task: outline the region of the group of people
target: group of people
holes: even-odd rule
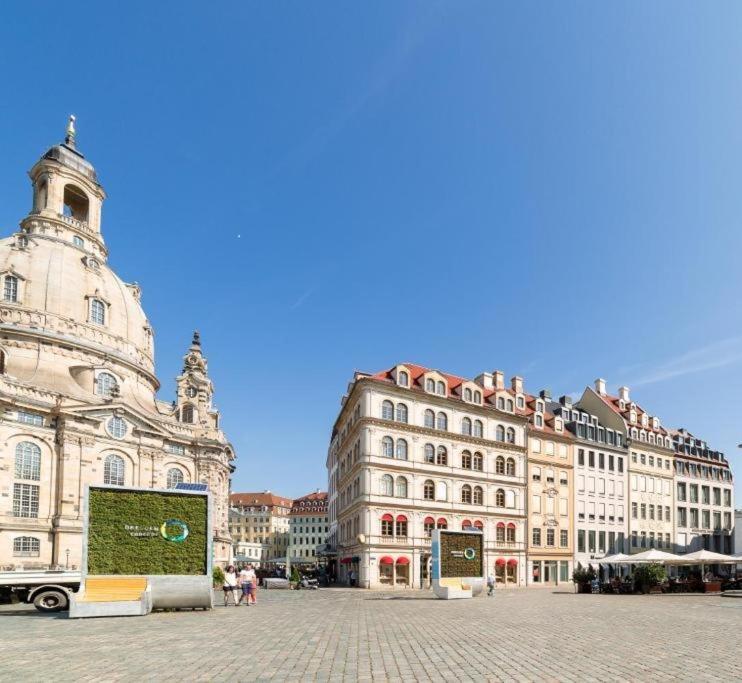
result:
[[[246,564],[238,572],[234,565],[229,565],[224,573],[223,594],[224,592],[224,602],[225,608],[229,603],[229,599],[231,595],[233,605],[238,606],[244,601],[247,606],[256,604],[256,598],[258,582],[256,574],[252,564]],[[238,590],[240,593],[238,601],[235,594]]]

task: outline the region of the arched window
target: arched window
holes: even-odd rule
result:
[[[394,495],[394,483],[392,475],[384,474],[381,479],[381,495],[392,496]]]
[[[408,421],[408,409],[406,405],[402,403],[398,403],[396,407],[396,419],[398,422],[407,423]]]
[[[408,483],[405,477],[399,476],[396,480],[396,496],[402,498],[406,498],[408,494]]]
[[[436,527],[439,529],[446,529],[448,528],[448,524],[446,519],[444,518],[440,518],[437,520]]]
[[[13,556],[32,557],[38,557],[40,554],[40,541],[38,538],[27,536],[15,537],[13,541]]]
[[[505,406],[505,402],[503,397],[499,397],[497,400],[497,408],[501,410],[504,410]]]
[[[462,487],[461,492],[461,503],[472,503],[472,491],[471,486],[467,484]]]
[[[85,192],[74,185],[69,184],[64,186],[63,201],[63,215],[74,218],[82,222],[88,222],[88,217],[89,201]]]
[[[508,443],[514,444],[515,442],[515,432],[514,428],[510,427],[507,430],[507,435],[506,439]]]
[[[477,403],[481,403],[482,399],[482,395],[480,391],[475,391],[473,397],[474,402]]]
[[[4,289],[3,300],[11,302],[18,302],[18,277],[11,275],[6,275],[4,278]]]
[[[167,488],[172,489],[176,488],[176,486],[184,481],[184,476],[182,471],[178,468],[170,468],[167,472]]]
[[[475,452],[473,456],[472,463],[473,469],[477,471],[483,471],[483,455],[479,452]]]
[[[31,442],[19,442],[15,449],[15,478],[19,479],[40,481],[41,451],[38,445]]]
[[[515,542],[516,538],[516,525],[510,522],[507,526],[507,542]]]
[[[384,514],[381,519],[381,535],[390,537],[393,536],[393,528],[394,520],[391,514]]]
[[[498,425],[496,429],[496,440],[499,441],[504,442],[505,440],[505,430],[503,426],[502,425]]]
[[[467,388],[464,391],[464,400],[470,402],[472,401],[472,393],[471,389]]]
[[[123,458],[115,454],[110,454],[105,458],[104,465],[104,484],[110,485],[123,486],[125,483],[125,464]]]
[[[498,522],[496,528],[496,540],[499,542],[505,542],[505,524],[502,522]]]
[[[472,469],[472,458],[471,453],[467,450],[463,450],[461,457],[461,467],[465,469]]]
[[[513,412],[513,408],[514,408],[512,399],[511,401],[509,398],[507,401],[507,409],[509,412]]]
[[[395,535],[398,537],[405,538],[408,534],[408,521],[405,515],[397,515],[395,522]]]
[[[448,428],[447,414],[440,412],[437,414],[436,425],[437,429],[446,431]]]
[[[473,524],[474,528],[475,528],[481,531],[482,529],[483,531],[483,526],[484,526],[481,520],[475,520]]]
[[[462,530],[465,530],[472,527],[472,523],[470,519],[465,519],[464,521],[463,519],[461,526]]]
[[[409,383],[409,377],[407,372],[405,371],[401,371],[398,376],[398,382],[400,386],[402,386],[407,387]]]
[[[182,409],[181,414],[181,422],[191,424],[194,422],[194,408],[192,404],[185,404]]]
[[[483,437],[483,423],[479,420],[475,420],[473,427],[473,436],[481,438]]]
[[[461,429],[463,435],[471,435],[472,431],[472,421],[468,417],[464,417],[462,421],[462,431]]]
[[[426,517],[424,521],[424,532],[426,536],[430,536],[433,529],[435,529],[435,522],[434,518],[430,517]]]
[[[483,489],[479,486],[475,486],[473,490],[472,502],[477,505],[483,505]]]
[[[443,466],[447,465],[447,449],[443,446],[439,446],[437,450],[436,464],[439,465],[443,465]]]
[[[515,476],[516,473],[515,468],[515,460],[512,458],[508,458],[506,465],[506,474],[510,476]]]
[[[394,443],[392,437],[385,436],[382,440],[382,456],[391,458],[394,457]]]
[[[423,498],[426,500],[435,500],[435,486],[433,480],[425,480],[423,487]]]
[[[102,396],[109,397],[114,393],[114,388],[117,388],[118,383],[115,377],[109,373],[105,372],[98,373],[96,380],[95,393]]]
[[[433,411],[429,409],[426,409],[424,415],[424,426],[431,429],[435,428],[435,415]]]
[[[439,481],[436,486],[436,499],[442,501],[447,501],[448,498],[447,493],[447,483]]]
[[[445,396],[446,393],[445,386],[444,382],[440,381],[438,381],[436,385],[436,392],[438,395]]]
[[[435,447],[431,444],[425,444],[424,449],[424,454],[425,462],[430,463],[435,463]]]
[[[408,458],[408,445],[406,440],[402,439],[398,439],[396,445],[396,459],[407,460]]]
[[[495,466],[496,474],[505,474],[505,460],[503,456],[498,456],[495,462]]]
[[[90,302],[90,313],[89,318],[91,323],[101,325],[105,325],[106,321],[106,307],[105,303],[98,299],[93,298]]]
[[[382,404],[382,419],[389,420],[394,420],[394,406],[392,402],[388,400],[384,400]]]
[[[505,507],[505,491],[502,489],[497,489],[495,496],[495,503],[496,507]]]
[[[435,393],[435,383],[433,379],[429,378],[426,381],[426,391],[430,393]]]

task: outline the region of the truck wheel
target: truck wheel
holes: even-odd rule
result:
[[[55,590],[46,590],[38,593],[34,598],[33,603],[37,610],[41,612],[57,612],[68,608],[68,596],[62,592]]]

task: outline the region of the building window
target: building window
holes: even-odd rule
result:
[[[496,429],[496,440],[499,441],[504,442],[505,440],[505,429],[502,425],[498,425]]]
[[[26,411],[19,410],[17,413],[17,420],[18,422],[35,426],[43,426],[44,422],[43,416],[35,413],[31,413]]]
[[[106,458],[104,464],[104,484],[108,485],[123,486],[125,483],[125,464],[123,458],[115,454],[109,454]]]
[[[437,452],[436,464],[446,466],[447,464],[447,451],[445,447],[439,445]]]
[[[19,442],[15,449],[15,477],[19,479],[38,481],[40,480],[41,452],[40,448],[36,444],[29,442]]]
[[[473,426],[473,437],[483,438],[483,423],[479,420],[475,420]]]
[[[565,548],[568,546],[568,530],[564,529],[560,530],[560,547]]]
[[[435,415],[433,411],[429,409],[427,409],[424,414],[424,425],[426,428],[435,429]]]
[[[429,393],[435,393],[435,382],[433,379],[429,378],[426,381],[426,391]]]
[[[120,439],[126,435],[128,430],[125,420],[117,416],[112,416],[107,423],[107,429],[109,433],[113,438]]]
[[[393,535],[393,527],[394,521],[392,516],[386,513],[381,519],[381,536],[392,537]]]
[[[399,385],[402,386],[407,387],[409,383],[409,377],[407,372],[402,370],[399,374],[398,381]]]
[[[532,546],[541,546],[541,528],[533,528],[532,533]]]
[[[394,420],[394,407],[392,401],[385,400],[382,404],[382,419],[389,420]]]
[[[474,470],[479,471],[483,471],[483,455],[479,452],[475,452],[473,456],[472,464]]]
[[[425,444],[424,449],[424,458],[426,463],[435,463],[435,447],[431,444]]]
[[[38,557],[40,554],[40,540],[37,538],[25,536],[17,537],[13,540],[13,556],[30,557]]]
[[[107,397],[111,397],[118,386],[118,383],[115,377],[109,373],[105,372],[98,373],[96,380],[96,394]]]
[[[402,439],[398,439],[396,445],[396,459],[407,460],[408,458],[408,445],[406,440]]]
[[[444,382],[440,381],[439,380],[436,384],[436,393],[441,396],[445,396],[446,393],[445,386]]]
[[[475,505],[483,505],[483,490],[480,486],[475,486],[473,490],[473,495],[472,500]]]
[[[17,517],[34,518],[38,517],[39,497],[39,486],[30,484],[18,483],[14,483],[13,488],[13,516]]]
[[[462,421],[462,435],[472,435],[472,421],[468,417],[464,417]]]
[[[435,486],[433,480],[426,480],[424,483],[423,492],[423,496],[425,500],[435,500]]]
[[[194,420],[195,413],[193,405],[189,404],[185,404],[181,411],[181,422],[189,424],[193,424]]]
[[[73,244],[78,247],[83,248],[84,248],[85,244],[84,240],[79,236],[74,234],[73,239]]]
[[[505,458],[502,456],[497,456],[495,463],[495,468],[496,474],[505,474]]]
[[[98,299],[92,298],[90,304],[90,322],[99,325],[105,325],[106,317],[106,307],[104,303]]]
[[[178,468],[170,468],[167,472],[167,489],[174,489],[178,484],[183,483],[184,479],[183,472]]]
[[[6,275],[4,279],[4,300],[10,302],[18,302],[18,277],[11,275]]]
[[[515,460],[512,458],[508,458],[508,459],[506,463],[506,474],[510,476],[515,476]]]
[[[394,458],[394,443],[391,437],[386,436],[382,440],[382,455],[385,457]]]
[[[408,534],[408,522],[407,518],[403,515],[398,515],[395,522],[395,535],[398,537],[405,538]]]
[[[503,489],[497,489],[495,496],[495,503],[496,507],[500,507],[501,508],[505,507],[505,503],[506,499],[505,492]]]
[[[468,485],[464,485],[461,490],[461,503],[472,503],[472,488]]]
[[[426,517],[424,521],[424,533],[426,536],[430,536],[432,532],[435,528],[435,520],[431,517]]]
[[[407,495],[408,486],[406,478],[401,476],[396,478],[396,496],[402,498],[406,498],[408,494]]]
[[[407,423],[408,421],[408,410],[406,405],[402,403],[398,403],[396,407],[396,419],[398,422]]]
[[[552,528],[548,528],[546,531],[546,547],[553,547],[555,544],[555,530]]]
[[[464,400],[468,402],[472,402],[472,393],[471,389],[467,388],[464,391]]]
[[[507,435],[506,439],[508,443],[514,444],[515,442],[515,430],[511,427],[510,426],[507,430]]]
[[[462,451],[461,461],[461,465],[463,469],[472,469],[472,458],[471,454],[468,450]]]
[[[394,483],[392,475],[384,474],[381,479],[381,495],[392,496],[394,495]]]
[[[446,414],[440,411],[437,416],[436,423],[436,429],[446,431],[448,428],[448,423]]]

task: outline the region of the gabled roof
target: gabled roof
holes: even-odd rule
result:
[[[257,492],[234,493],[230,494],[230,504],[234,506],[261,506],[272,507],[277,506],[290,508],[292,504],[292,499],[287,498],[273,494],[269,491]]]
[[[629,427],[633,427],[665,436],[669,434],[667,430],[663,427],[661,423],[658,429],[653,428],[652,423],[652,415],[643,409],[640,405],[633,401],[625,402],[625,408],[622,410],[620,406],[620,398],[607,394],[602,394],[595,392],[597,396],[617,414],[623,418]],[[630,413],[632,404],[637,414],[637,419],[635,423],[630,422]],[[642,425],[641,419],[645,413],[648,419],[647,427]]]

